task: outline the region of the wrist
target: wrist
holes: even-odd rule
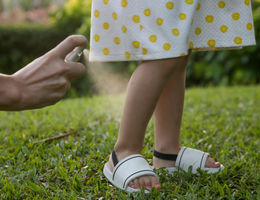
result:
[[[20,97],[22,92],[18,82],[13,75],[4,75],[0,74],[0,92],[1,96],[0,101],[0,110],[4,110],[8,111],[21,110],[20,105]]]

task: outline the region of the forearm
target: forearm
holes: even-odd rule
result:
[[[12,76],[8,75],[0,74],[0,110],[10,111],[11,110],[18,110],[19,108],[19,92],[17,87],[17,83],[15,81]]]

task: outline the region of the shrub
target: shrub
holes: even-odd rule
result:
[[[89,39],[90,32],[91,14],[91,1],[87,0],[70,0],[65,3],[65,4],[64,8],[59,9],[59,10],[51,15],[52,19],[52,20],[56,25],[57,27],[61,28],[70,32],[75,32],[83,34]]]
[[[0,26],[0,73],[6,73],[10,74],[16,71],[37,57],[42,55],[49,50],[55,46],[70,33],[65,32],[62,30],[52,26],[32,25],[18,25],[16,26],[12,25],[10,26]]]

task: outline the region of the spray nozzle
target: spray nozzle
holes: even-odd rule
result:
[[[78,47],[74,49],[73,52],[66,57],[66,61],[73,62],[78,62],[84,54],[83,53],[85,49],[85,47]]]

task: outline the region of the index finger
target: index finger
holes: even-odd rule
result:
[[[68,37],[55,47],[51,52],[55,52],[58,56],[64,58],[64,60],[66,56],[77,47],[79,46],[83,47],[87,47],[88,43],[87,39],[82,35],[73,35]]]

